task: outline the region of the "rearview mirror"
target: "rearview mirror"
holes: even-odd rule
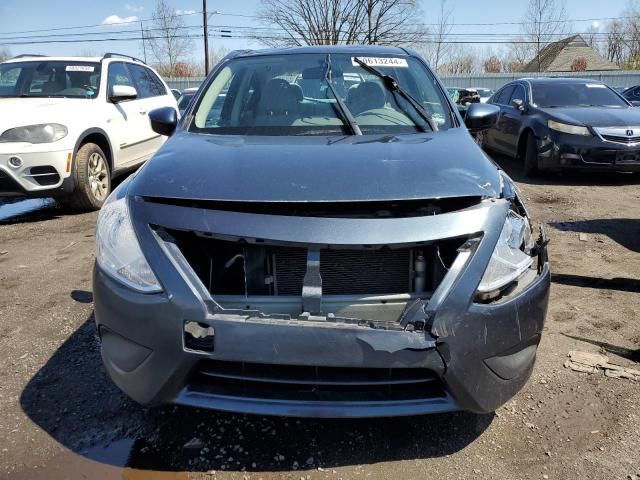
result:
[[[115,103],[126,100],[131,100],[137,98],[137,90],[133,86],[123,85],[112,85],[109,96],[109,100]]]
[[[482,103],[474,103],[469,106],[465,116],[465,124],[471,133],[489,129],[494,125],[500,112],[500,108],[492,104]]]
[[[512,102],[512,106],[522,112],[523,111],[525,110],[524,101],[520,99],[513,99]]]
[[[178,115],[176,111],[173,107],[163,107],[150,111],[148,115],[150,120],[152,130],[158,134],[168,136],[172,135],[176,128],[178,121]]]

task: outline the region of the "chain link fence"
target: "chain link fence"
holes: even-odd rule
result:
[[[521,78],[543,76],[551,76],[547,73],[501,73],[497,74],[473,74],[440,76],[446,86],[459,87],[476,87],[489,88],[494,90],[511,81]],[[554,76],[577,77],[581,78],[598,80],[613,87],[627,87],[640,85],[640,71],[604,71],[602,72],[569,72],[552,75]],[[181,78],[166,78],[165,80],[171,88],[175,88],[181,90],[188,88],[197,87],[202,83],[205,77],[185,77]]]

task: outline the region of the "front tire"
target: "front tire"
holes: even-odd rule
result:
[[[539,173],[538,168],[538,158],[537,143],[535,137],[531,132],[527,134],[525,149],[524,154],[524,165],[523,172],[525,177],[534,177]]]
[[[91,143],[87,143],[82,145],[76,154],[73,173],[74,177],[75,188],[73,193],[69,200],[69,204],[73,209],[89,211],[90,210],[99,210],[108,196],[111,190],[111,174],[109,166],[104,153],[98,145]]]

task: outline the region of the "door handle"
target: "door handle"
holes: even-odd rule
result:
[[[141,110],[138,112],[142,115],[144,115],[148,112],[145,110]]]

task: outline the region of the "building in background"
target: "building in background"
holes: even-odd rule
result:
[[[549,72],[596,71],[606,71],[619,70],[618,66],[602,56],[579,35],[575,35],[559,41],[551,43],[540,51],[539,58],[537,56],[532,60],[523,68],[522,72]]]

